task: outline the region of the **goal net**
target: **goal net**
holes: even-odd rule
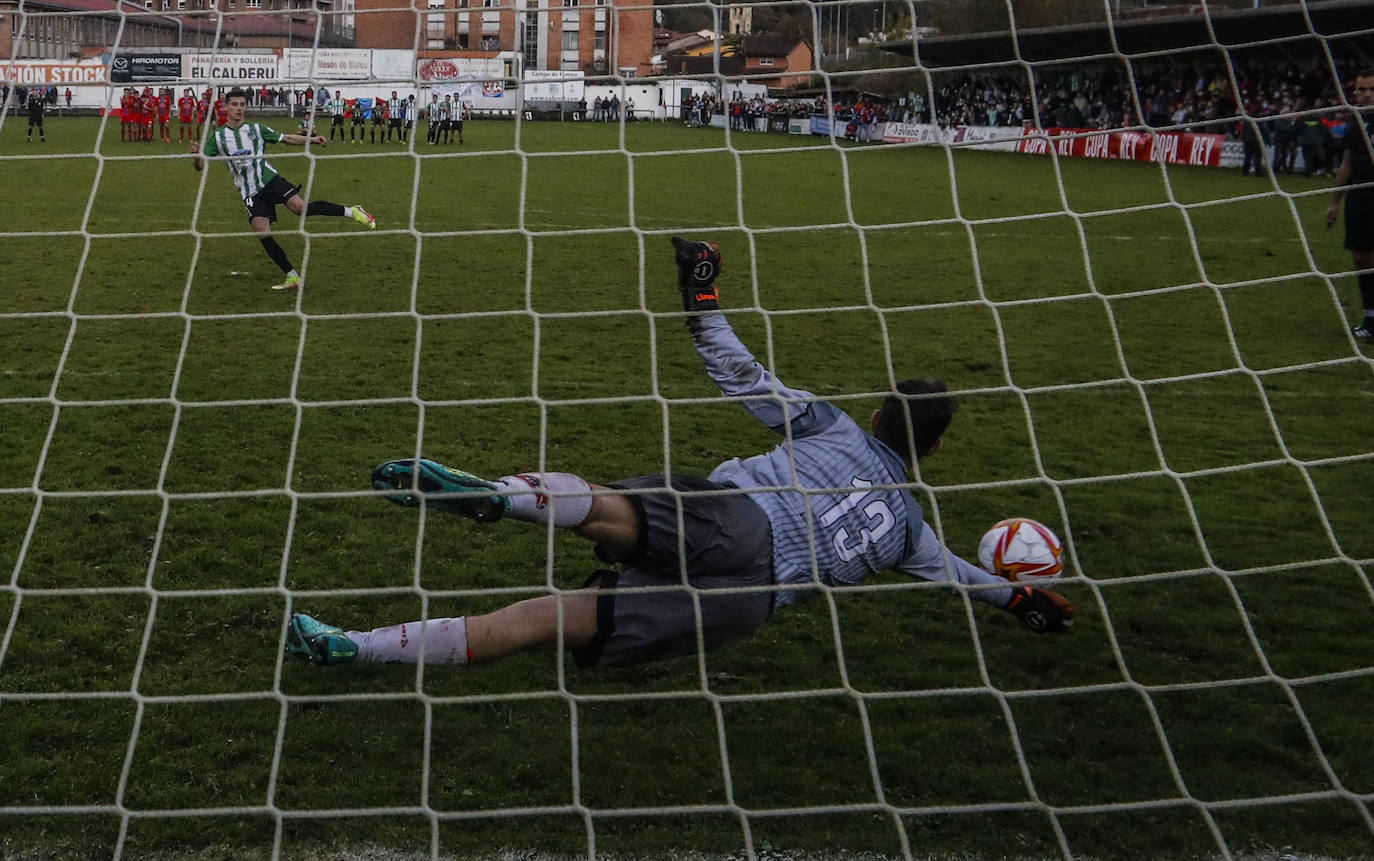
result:
[[[1366,423],[1374,386],[1344,208],[1328,228],[1334,173],[1370,152],[1354,82],[1374,63],[1370,3],[1354,1],[1154,7],[1128,2],[594,2],[119,3],[21,0],[0,25],[7,99],[0,126],[0,568],[0,848],[5,857],[912,858],[1365,857],[1374,833],[1374,768],[1366,717],[1374,698],[1374,542],[1365,522],[1374,458]],[[528,524],[484,524],[389,504],[370,484],[375,464],[421,455],[486,476],[557,469],[601,483],[648,473],[708,474],[719,462],[770,450],[778,438],[714,388],[683,327],[670,236],[720,243],[722,305],[741,340],[783,381],[837,405],[862,425],[900,379],[943,377],[961,406],[938,454],[918,462],[910,487],[945,546],[972,562],[981,535],[1003,517],[1034,517],[1064,539],[1065,576],[1053,586],[1081,609],[1071,636],[1036,637],[967,588],[882,574],[779,610],[756,635],[718,651],[624,669],[583,669],[556,649],[473,666],[309,665],[281,652],[292,611],[354,629],[465,615],[579,587],[600,564],[584,541]],[[378,225],[276,207],[275,245],[305,286],[278,292],[284,269],[251,226],[235,181],[251,141],[191,169],[191,145],[207,146],[231,85],[251,90],[247,121],[324,142],[270,144],[267,161],[309,201],[366,209]]]

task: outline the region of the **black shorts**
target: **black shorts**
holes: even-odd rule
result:
[[[398,118],[390,118],[390,127],[398,129],[401,128],[401,123],[402,121]]]
[[[259,193],[249,200],[245,201],[250,221],[257,217],[265,217],[271,222],[276,222],[276,206],[284,203],[298,192],[298,187],[279,175],[273,178]]]
[[[1374,188],[1361,188],[1350,191],[1346,196],[1345,209],[1345,236],[1344,247],[1353,252],[1367,252],[1374,251]]]
[[[341,115],[335,115],[332,119],[332,126],[342,126],[344,123],[344,117]]]
[[[731,487],[693,476],[672,476],[670,493],[662,474],[628,479],[609,486],[629,490],[660,490],[629,495],[642,524],[639,547],[620,559],[598,545],[597,554],[603,561],[621,564],[618,571],[600,570],[586,582],[598,587],[597,633],[588,644],[572,652],[579,666],[626,666],[669,656],[695,654],[699,651],[698,632],[707,651],[748,636],[770,618],[774,604],[771,525],[762,509],[747,495]]]
[[[28,125],[31,127],[36,126],[43,127],[43,113],[30,113],[28,119]]]

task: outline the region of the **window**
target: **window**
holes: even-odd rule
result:
[[[760,66],[774,66],[774,58],[770,57],[761,57],[757,59]]]
[[[487,51],[500,51],[500,43],[499,36],[483,36],[480,45],[480,50]]]
[[[571,31],[563,31],[562,36],[562,49],[566,51],[576,51],[579,47],[579,33],[575,30]]]
[[[262,0],[245,0],[245,7],[250,8],[261,8]]]
[[[562,5],[565,7],[579,7],[579,0],[562,0]]]
[[[183,10],[186,8],[187,4],[186,0],[177,0],[177,10]]]
[[[527,12],[524,16],[522,40],[522,55],[524,68],[529,69],[538,68],[538,52],[540,36],[539,19],[537,13]]]
[[[604,50],[606,47],[606,35],[605,31],[599,30],[594,33],[594,50]]]

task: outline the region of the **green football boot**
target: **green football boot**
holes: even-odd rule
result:
[[[510,509],[510,499],[498,493],[500,486],[470,473],[447,467],[434,461],[405,459],[389,461],[378,466],[373,473],[373,486],[379,490],[403,491],[386,497],[398,505],[413,507],[426,504],[438,510],[484,522],[494,522],[504,517]]]
[[[376,229],[376,219],[372,214],[359,205],[353,205],[352,210],[352,219],[370,229]]]
[[[322,622],[306,614],[293,613],[289,619],[285,651],[318,665],[330,665],[353,662],[357,657],[359,649],[356,643],[350,639],[342,629]]]

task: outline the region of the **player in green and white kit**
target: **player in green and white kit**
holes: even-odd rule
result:
[[[341,91],[336,91],[334,96],[327,104],[327,109],[331,117],[331,132],[328,140],[333,141],[336,130],[340,141],[344,141],[344,117],[347,106],[341,95]]]
[[[312,201],[307,205],[296,186],[281,176],[265,158],[266,143],[279,143],[301,146],[309,142],[319,146],[327,145],[326,138],[317,134],[310,136],[280,133],[263,124],[246,122],[246,92],[236,87],[225,98],[227,122],[210,134],[203,149],[198,141],[192,145],[193,166],[198,173],[204,168],[206,157],[222,157],[247,208],[250,222],[268,255],[281,269],[285,276],[283,282],[272,286],[274,290],[298,289],[302,283],[301,277],[271,233],[271,223],[276,220],[276,206],[283,203],[293,214],[311,216],[320,215],[350,218],[374,230],[376,226],[375,218],[359,205],[346,206],[322,201]]]
[[[442,109],[443,105],[439,101],[439,96],[434,94],[430,103],[426,108],[427,130],[427,143],[434,146],[438,141],[439,133],[444,125],[445,119]]]

